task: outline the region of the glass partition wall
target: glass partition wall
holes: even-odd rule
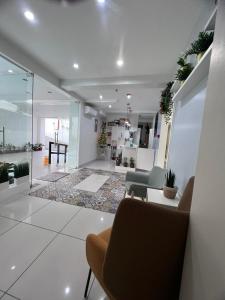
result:
[[[31,176],[31,162],[32,154],[31,149],[32,145],[32,121],[33,75],[4,58],[5,57],[0,56],[0,199],[1,197],[1,191],[6,190],[11,187],[17,187],[24,183],[28,184],[31,179],[29,175]]]

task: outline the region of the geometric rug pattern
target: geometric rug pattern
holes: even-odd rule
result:
[[[60,179],[54,184],[49,182],[48,185],[35,190],[30,193],[31,196],[38,197],[46,199],[60,201],[69,204],[93,209],[105,212],[115,213],[121,201],[124,197],[125,189],[125,175],[117,172],[113,172],[86,168],[83,168]],[[80,190],[75,188],[76,185],[84,180],[92,174],[103,175],[110,177],[100,188],[97,192],[91,192]]]

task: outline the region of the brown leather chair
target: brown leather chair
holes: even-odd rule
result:
[[[191,178],[188,183],[181,199],[178,209],[171,209],[132,199],[123,199],[117,211],[112,229],[109,229],[97,235],[91,234],[87,237],[86,244],[86,254],[90,269],[84,297],[87,299],[88,287],[92,271],[106,293],[111,300],[175,300],[179,298],[179,293],[183,262],[189,218],[189,214],[193,189],[194,178]]]

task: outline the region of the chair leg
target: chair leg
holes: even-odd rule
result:
[[[86,286],[84,296],[85,300],[87,298],[89,285],[92,271],[90,267],[90,269],[88,275]]]

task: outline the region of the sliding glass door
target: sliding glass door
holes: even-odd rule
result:
[[[3,57],[0,56],[0,184],[5,180],[1,178],[2,171],[6,166],[8,171],[9,186],[18,186],[22,179],[29,181],[28,173],[31,174],[32,134],[32,121],[33,75],[14,64]]]

